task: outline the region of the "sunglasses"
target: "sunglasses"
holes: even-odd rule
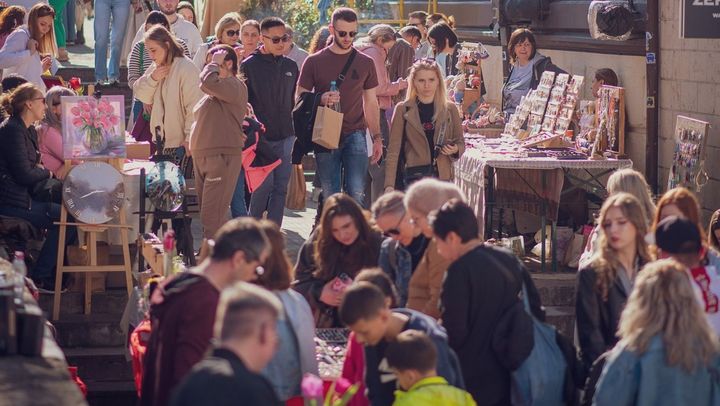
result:
[[[225,34],[231,37],[238,36],[242,33],[241,32],[240,30],[227,30]]]
[[[281,42],[286,43],[290,41],[290,37],[288,35],[284,35],[281,37],[272,37],[264,35],[262,36],[265,38],[271,40],[273,44],[278,44]]]
[[[407,214],[405,213],[394,227],[387,230],[382,233],[386,237],[395,237],[399,236],[401,232],[400,232],[399,228],[402,223],[404,220]]]
[[[349,38],[354,38],[358,33],[359,32],[353,31],[349,31],[351,32],[345,31],[336,31],[339,37],[343,38],[349,35],[351,37]]]

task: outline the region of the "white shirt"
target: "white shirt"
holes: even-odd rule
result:
[[[27,46],[30,36],[27,26],[23,25],[12,32],[8,37],[4,45],[0,51],[0,69],[3,69],[3,76],[7,76],[11,74],[15,74],[23,77],[40,88],[45,93],[46,87],[42,79],[43,71],[39,51],[32,54],[27,48]],[[59,67],[55,58],[52,58],[52,64],[49,71],[54,75],[57,71]]]
[[[193,24],[187,21],[178,13],[175,23],[171,24],[171,30],[174,35],[185,42],[192,58],[203,43],[204,42],[197,27]],[[133,45],[142,40],[145,32],[144,25],[142,25],[138,30],[133,41]]]
[[[688,270],[686,271],[701,308],[705,313],[710,324],[716,333],[720,335],[720,276],[714,266],[707,266],[703,268],[697,268],[693,271]]]

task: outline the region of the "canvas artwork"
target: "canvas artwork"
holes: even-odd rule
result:
[[[125,137],[124,96],[103,96],[99,98],[91,96],[69,96],[61,98],[63,141],[64,159],[120,158],[126,156]]]

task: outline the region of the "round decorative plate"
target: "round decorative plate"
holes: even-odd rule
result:
[[[124,202],[125,195],[122,175],[114,167],[107,163],[90,161],[71,168],[63,183],[63,201],[68,212],[78,221],[89,224],[101,224],[106,223],[116,218]]]
[[[186,188],[185,179],[177,165],[171,162],[163,161],[157,163],[146,175],[146,195],[157,209],[163,211],[173,211],[178,210],[181,206],[183,201]]]

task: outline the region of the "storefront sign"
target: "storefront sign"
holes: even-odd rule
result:
[[[720,38],[720,0],[681,0],[680,36],[683,38]]]

